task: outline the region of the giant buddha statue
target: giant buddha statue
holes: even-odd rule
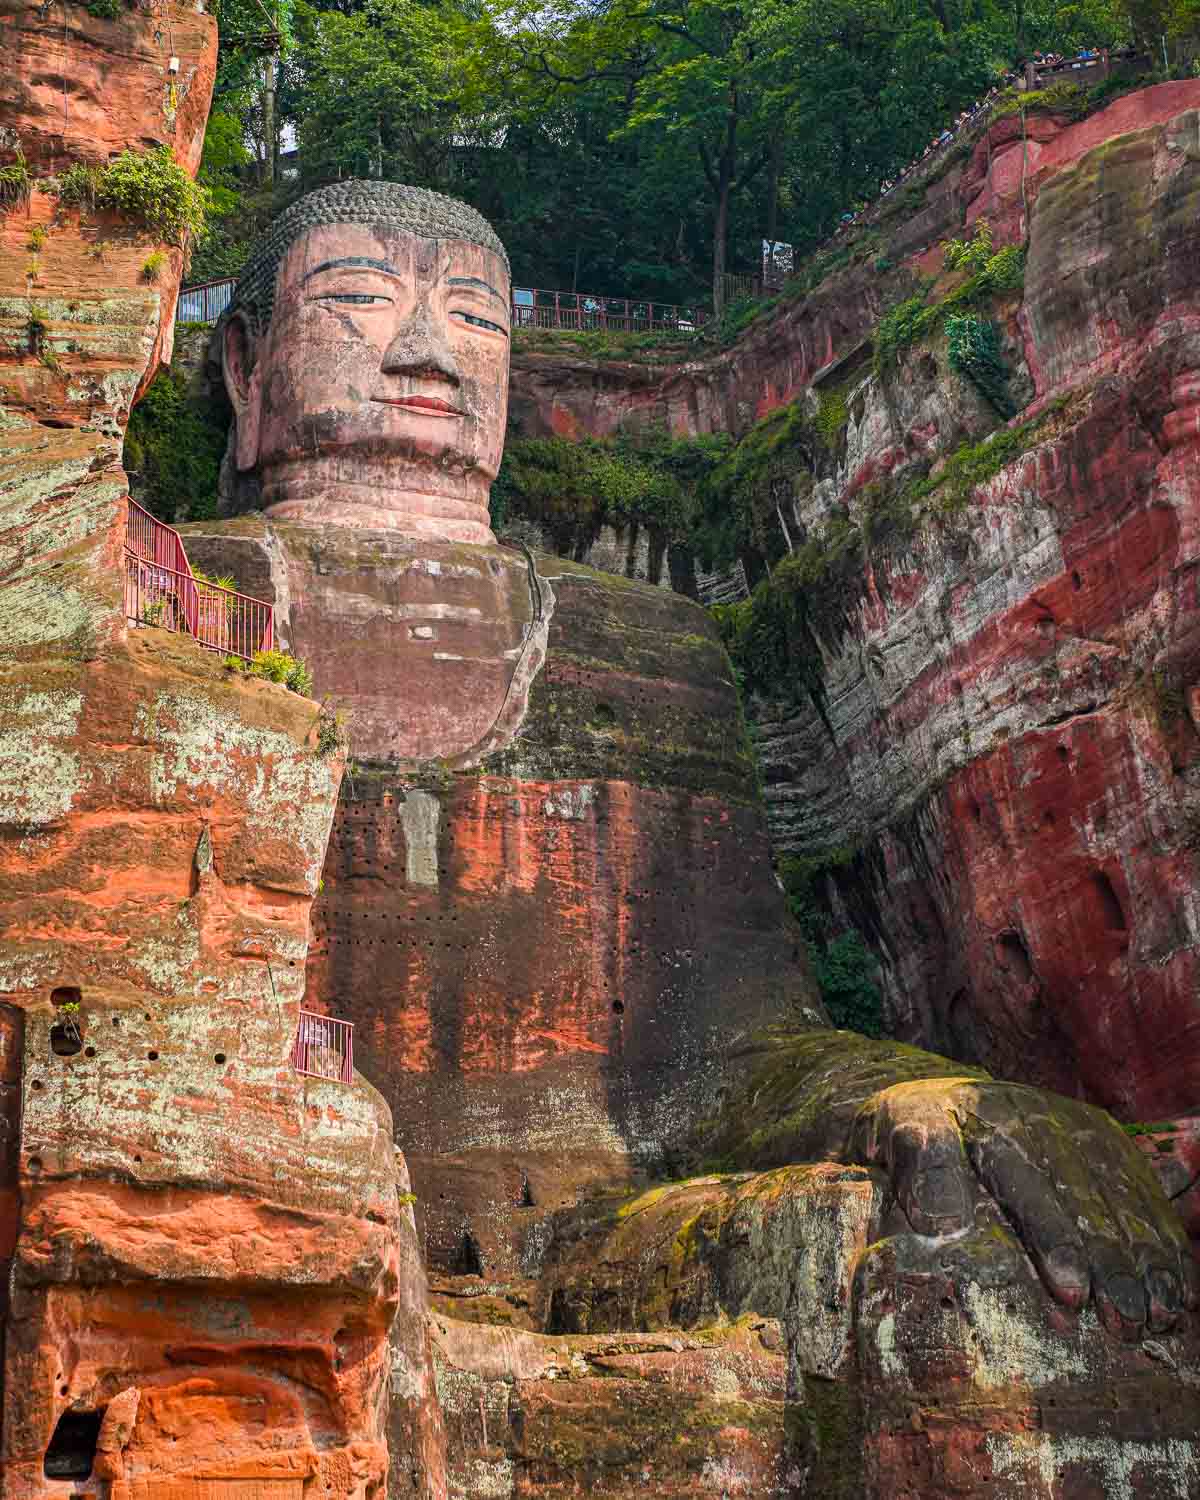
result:
[[[696,1250],[698,1212],[766,1173],[797,1201],[870,1201],[850,1251],[815,1208],[771,1247],[746,1234],[737,1253],[770,1259],[799,1234],[823,1315],[839,1308],[869,1389],[965,1371],[980,1454],[1000,1428],[1033,1475],[1060,1460],[1019,1448],[1029,1411],[994,1395],[1058,1380],[1054,1360],[1124,1392],[1131,1433],[1171,1424],[1131,1380],[1157,1367],[1135,1350],[1144,1336],[1158,1349],[1187,1329],[1197,1281],[1184,1234],[1141,1152],[1105,1113],[910,1048],[830,1028],[770,865],[754,767],[728,662],[706,613],[671,593],[495,543],[486,503],[502,452],[507,394],[510,277],[503,247],[478,213],[436,194],[384,182],[347,182],[308,194],[272,225],[244,273],[223,330],[223,370],[237,422],[230,453],[261,485],[261,512],[189,529],[189,553],[276,602],[281,636],[347,718],[353,758],[329,849],[309,959],[308,1002],[355,1021],[357,1065],[387,1098],[412,1175],[427,1258],[449,1298],[473,1277],[510,1325],[575,1332],[652,1323],[684,1267],[721,1266],[721,1309],[763,1311],[764,1283]],[[630,1193],[704,1168],[708,1187],[654,1199],[660,1241],[629,1245]],[[918,1440],[948,1463],[936,1430],[879,1397],[877,1452],[897,1453]],[[972,1481],[922,1494],[992,1494]],[[922,1342],[920,1376],[896,1339]],[[1064,1472],[1095,1457],[1067,1442]],[[809,1177],[777,1177],[801,1163],[828,1164]]]

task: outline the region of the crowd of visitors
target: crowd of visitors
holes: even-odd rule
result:
[[[886,197],[926,163],[930,157],[942,151],[955,141],[961,131],[972,126],[989,111],[1004,91],[1023,82],[1029,83],[1026,66],[1021,60],[1012,71],[1000,78],[984,97],[958,115],[952,126],[935,135],[921,153],[893,178],[885,179],[880,185],[877,202]],[[1132,54],[1133,48],[1114,50],[1083,47],[1073,57],[1055,53],[1035,52],[1032,57],[1032,72],[1036,81],[1041,82],[1052,76]],[[840,235],[856,223],[872,204],[861,203],[853,210],[842,214],[836,233]]]

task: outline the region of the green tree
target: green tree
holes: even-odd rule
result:
[[[345,175],[402,180],[425,186],[442,186],[447,180],[449,158],[470,103],[470,75],[458,62],[465,33],[465,18],[451,7],[410,0],[370,0],[352,13],[319,8],[302,0],[297,6],[297,65],[304,79],[298,106],[298,141],[302,174],[307,183]]]
[[[616,85],[622,116],[612,122],[609,142],[636,141],[638,167],[659,180],[694,164],[711,209],[711,283],[714,308],[722,309],[731,211],[736,192],[748,189],[769,159],[770,149],[762,103],[761,70],[755,68],[748,5],[739,0],[625,0],[578,15],[545,10],[522,0],[502,3],[492,15],[498,49],[517,59],[517,69],[571,94],[603,80]]]

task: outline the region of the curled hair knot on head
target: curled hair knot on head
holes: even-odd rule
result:
[[[398,231],[430,239],[459,239],[495,252],[508,268],[507,252],[490,224],[471,206],[429,190],[385,181],[349,180],[314,190],[292,204],[270,224],[256,244],[238,282],[228,312],[243,314],[256,337],[264,335],[271,321],[278,270],[291,244],[306,230],[324,225],[365,224],[386,231]]]

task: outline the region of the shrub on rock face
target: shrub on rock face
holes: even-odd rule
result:
[[[986,218],[980,218],[976,226],[975,233],[971,240],[950,239],[942,244],[943,264],[947,270],[967,269],[976,270],[984,267],[992,255],[992,231]]]
[[[77,162],[53,178],[46,179],[42,186],[56,194],[62,203],[80,206],[85,205],[94,210],[102,178],[102,169],[96,166]]]
[[[33,178],[23,154],[18,150],[16,158],[12,163],[0,169],[0,209],[8,209],[23,201],[28,197],[32,188]]]
[[[994,322],[977,316],[956,314],[947,318],[946,329],[950,365],[959,373],[967,377],[999,413],[1006,418],[1013,415],[1015,407],[1008,389],[1009,371],[1001,355],[999,335]]]
[[[169,149],[163,145],[141,153],[127,148],[104,168],[75,163],[44,185],[63,201],[93,209],[106,208],[146,227],[157,239],[182,246],[203,233],[209,201],[208,191],[194,182],[175,161]]]
[[[204,227],[208,196],[174,160],[169,149],[164,146],[142,153],[125,150],[103,170],[97,200],[98,206],[110,208],[128,218],[139,220],[160,239],[181,245],[200,234]]]
[[[312,676],[305,663],[285,652],[277,650],[257,651],[248,665],[236,657],[226,658],[226,665],[250,675],[284,686],[302,696],[311,696]]]

